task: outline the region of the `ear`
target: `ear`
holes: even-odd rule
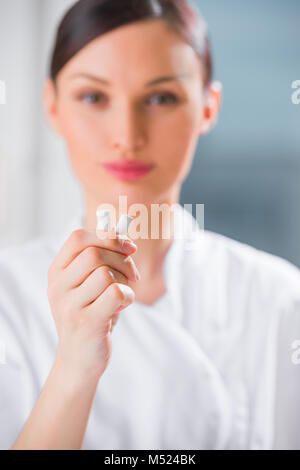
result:
[[[209,132],[214,127],[217,122],[222,102],[222,84],[218,81],[213,81],[209,86],[204,95],[204,103],[202,121],[200,127],[200,135],[203,135]]]
[[[59,123],[58,111],[57,106],[57,91],[54,83],[52,79],[47,78],[44,84],[43,97],[44,110],[46,115],[47,121],[56,132],[60,135],[62,135]]]

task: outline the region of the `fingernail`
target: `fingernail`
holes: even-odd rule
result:
[[[134,298],[134,291],[128,286],[120,283],[119,285],[125,297],[123,302],[122,305],[127,306]]]
[[[136,249],[137,248],[135,244],[134,243],[127,240],[124,240],[122,246],[123,251],[127,254],[132,253],[132,251]]]

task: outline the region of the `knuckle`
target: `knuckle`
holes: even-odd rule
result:
[[[115,282],[115,277],[110,267],[108,266],[102,266],[98,268],[97,269],[101,280],[105,282],[105,284],[112,283],[114,280]]]
[[[74,231],[73,231],[70,236],[70,240],[76,245],[79,244],[81,244],[84,238],[84,229],[78,229]]]
[[[104,286],[106,287],[110,284],[115,281],[115,280],[114,276],[109,267],[110,266],[99,266],[93,271],[93,275],[102,287]]]
[[[92,246],[85,249],[85,254],[84,254],[89,265],[93,265],[98,262],[100,257],[99,252],[99,248],[97,248],[93,246]]]

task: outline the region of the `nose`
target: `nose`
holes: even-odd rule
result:
[[[142,118],[136,109],[131,104],[127,104],[119,110],[113,121],[112,129],[114,133],[113,140],[113,148],[118,151],[118,155],[127,159],[135,159],[134,154],[145,144],[145,138],[142,126]]]

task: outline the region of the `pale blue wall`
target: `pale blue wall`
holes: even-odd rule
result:
[[[300,0],[272,0],[244,2],[237,0],[199,0],[198,4],[206,19],[210,30],[215,64],[215,78],[222,82],[224,95],[223,106],[217,126],[212,133],[200,139],[192,171],[182,189],[181,203],[205,203],[205,228],[215,231],[288,259],[300,267],[300,106],[291,103],[291,82],[300,78]]]

